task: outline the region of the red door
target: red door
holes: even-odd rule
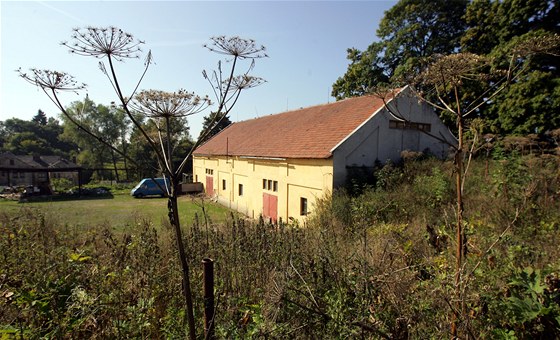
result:
[[[267,193],[263,193],[263,217],[268,219],[269,218],[276,222],[278,213],[277,214],[278,197]]]
[[[206,176],[206,186],[205,190],[207,195],[209,196],[213,196],[214,195],[213,184],[213,177],[209,176]]]

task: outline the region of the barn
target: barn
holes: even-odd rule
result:
[[[410,88],[404,87],[384,97],[374,95],[351,98],[331,103],[261,117],[231,124],[193,152],[193,176],[195,181],[203,183],[207,195],[212,197],[222,204],[253,218],[263,217],[273,219],[304,221],[313,211],[316,200],[336,188],[343,186],[355,167],[372,168],[377,161],[384,163],[388,160],[397,161],[404,150],[428,151],[439,157],[447,157],[449,145],[444,142],[454,143],[456,139],[430,106],[417,99]]]

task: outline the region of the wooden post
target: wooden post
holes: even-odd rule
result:
[[[205,339],[215,339],[214,328],[214,318],[215,314],[214,305],[214,281],[213,262],[210,258],[206,258],[202,260],[203,268],[204,294],[204,323]]]

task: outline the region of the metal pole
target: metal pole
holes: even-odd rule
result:
[[[213,264],[213,260],[208,258],[202,259],[203,269],[204,293],[204,323],[205,339],[215,339],[214,328],[214,318],[215,314],[214,305],[214,279]]]

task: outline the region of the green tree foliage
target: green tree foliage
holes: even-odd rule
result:
[[[130,137],[129,154],[131,158],[137,160],[138,166],[135,171],[140,178],[151,176],[155,173],[161,173],[163,170],[158,163],[156,155],[154,151],[144,136],[138,128],[133,127]],[[172,117],[170,123],[171,138],[170,145],[172,146],[173,162],[178,166],[182,159],[182,155],[188,154],[191,150],[194,144],[189,131],[188,122],[185,117]],[[155,141],[161,137],[163,142],[167,144],[167,138],[165,132],[166,124],[163,120],[158,125],[154,120],[142,119],[139,117],[138,121],[151,139]],[[188,168],[184,171],[189,173],[192,169]],[[191,167],[193,162],[190,162]]]
[[[474,0],[468,6],[465,15],[465,19],[468,27],[461,39],[461,46],[466,51],[479,54],[489,54],[496,46],[507,43],[514,37],[519,36],[539,29],[556,32],[559,30],[557,24],[560,13],[560,9],[554,0],[530,0],[526,1],[508,0],[503,1],[489,0]]]
[[[463,18],[468,1],[464,0],[454,0],[450,1],[442,0],[433,1],[421,0],[401,0],[395,6],[385,13],[384,17],[381,21],[377,34],[384,43],[384,62],[391,71],[391,77],[407,79],[411,73],[417,73],[422,67],[427,57],[437,54],[445,54],[455,52],[459,47],[460,38],[464,31],[465,25]]]
[[[333,84],[332,95],[336,97],[338,100],[349,97],[360,96],[367,93],[369,89],[380,83],[385,83],[389,81],[389,76],[383,65],[381,54],[383,48],[383,44],[378,42],[374,42],[363,52],[355,48],[349,48],[347,51],[347,58],[350,62],[346,73]]]
[[[65,157],[69,157],[71,152],[75,147],[73,143],[61,139],[60,137],[63,132],[63,128],[56,119],[52,117],[48,119],[43,111],[39,110],[36,116],[29,121],[24,120],[17,118],[12,118],[2,122],[0,124],[2,150],[21,155],[31,155],[35,154],[48,155],[57,155]]]
[[[508,53],[525,40],[553,33],[559,33],[558,19],[560,15],[560,9],[556,1],[542,0],[532,0],[523,2],[511,0],[501,1],[479,0],[469,4],[465,17],[468,27],[461,40],[462,48],[473,53],[488,55],[494,62],[494,67],[509,61]],[[557,128],[560,124],[557,114],[560,101],[557,88],[560,81],[560,61],[557,53],[535,56],[528,62],[524,59],[519,62],[526,62],[527,74],[514,80],[508,91],[504,91],[497,97],[482,112],[492,132],[503,134],[517,134],[540,133]]]
[[[32,121],[40,125],[46,125],[47,123],[47,119],[46,115],[42,110],[38,110],[38,112],[32,119]]]
[[[71,122],[70,118],[81,123],[83,127],[94,132],[110,141],[112,146],[120,150],[126,147],[126,135],[129,124],[128,120],[123,112],[114,106],[109,107],[101,104],[97,105],[90,99],[86,96],[85,100],[75,102],[71,104],[67,111],[70,117],[61,114],[61,118],[64,122],[64,131],[63,138],[74,143],[80,147],[77,156],[80,164],[92,168],[104,168],[105,163],[112,163],[115,168],[115,172],[118,176],[116,155],[111,148],[86,133],[76,125]]]
[[[401,0],[392,8],[386,12],[377,31],[377,37],[381,40],[373,43],[363,52],[353,48],[347,50],[348,54],[347,58],[350,62],[347,72],[333,84],[332,95],[339,99],[366,94],[369,88],[385,82],[406,79],[422,68],[426,57],[436,54],[445,54],[455,52],[459,48],[460,38],[466,27],[463,18],[468,1],[462,0],[447,1],[443,0],[434,1],[420,0]]]
[[[500,102],[491,110],[496,112],[496,119],[493,123],[495,128],[504,133],[511,133],[517,135],[526,135],[532,133],[542,133],[554,128],[560,126],[560,83],[560,77],[554,76],[551,72],[533,71],[521,80],[512,85],[510,89],[503,95],[499,97]]]
[[[224,115],[220,115],[216,112],[211,112],[208,116],[204,117],[203,126],[199,136],[199,143],[203,143],[208,140],[221,131],[227,127],[232,123],[228,116]]]
[[[510,87],[475,109],[471,118],[480,117],[485,120],[486,131],[505,135],[510,134],[542,133],[559,128],[557,113],[560,102],[556,88],[560,78],[560,60],[558,52],[533,55],[528,59],[524,53],[517,54],[516,49],[526,41],[559,33],[560,6],[554,0],[529,0],[524,2],[516,0],[432,1],[401,0],[385,14],[377,31],[377,39],[363,52],[354,48],[348,50],[349,65],[346,73],[333,84],[332,95],[339,99],[367,94],[371,89],[389,82],[392,87],[408,84],[430,64],[443,55],[459,53],[471,53],[488,59],[487,69],[478,71],[495,75],[462,84],[461,106],[468,107],[486,97],[496,89],[496,83],[509,76],[502,70],[523,68],[524,76],[508,79]],[[440,113],[446,123],[451,122],[443,109]],[[428,100],[438,100],[427,93],[423,94]]]

